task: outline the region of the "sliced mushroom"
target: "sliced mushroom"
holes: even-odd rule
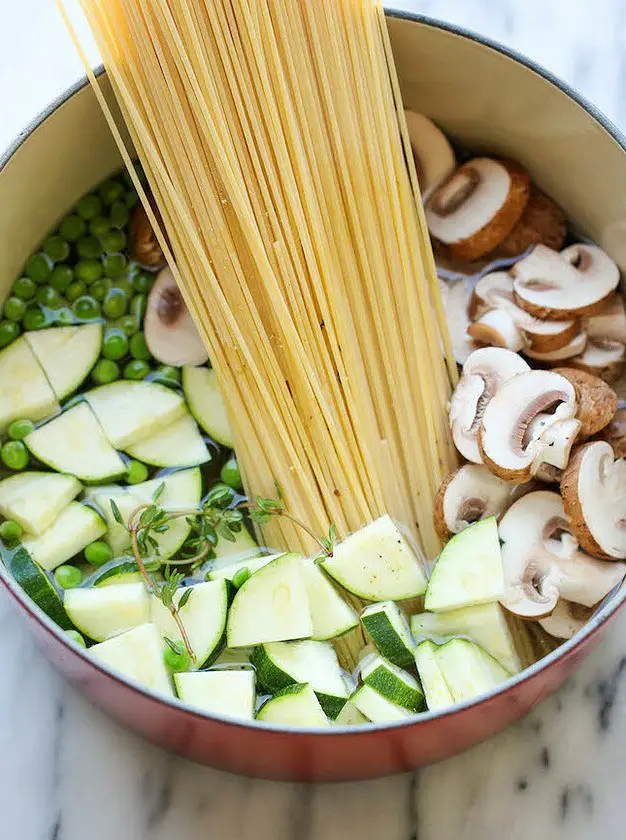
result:
[[[581,423],[577,418],[571,418],[554,423],[552,415],[541,413],[535,417],[529,428],[531,438],[539,438],[544,448],[542,464],[563,470],[568,463],[571,451],[579,435]]]
[[[479,449],[485,464],[492,472],[505,480],[521,483],[530,480],[540,463],[547,462],[547,450],[561,446],[566,447],[571,430],[570,426],[562,422],[575,418],[576,404],[574,387],[567,379],[550,371],[534,370],[525,373],[521,373],[505,382],[485,408],[478,432]],[[533,436],[533,426],[540,414],[543,431],[538,435]]]
[[[534,475],[534,478],[543,483],[552,484],[559,484],[562,478],[563,470],[547,463],[541,463],[538,467]]]
[[[467,464],[449,474],[442,484],[435,499],[434,522],[436,530],[442,541],[446,541],[452,536],[480,519],[494,515],[498,515],[504,510],[515,487],[491,474],[483,465]]]
[[[488,347],[479,349],[471,353],[464,365],[461,379],[451,398],[449,415],[450,425],[454,442],[458,450],[466,459],[475,463],[481,463],[482,459],[479,451],[477,437],[483,413],[490,400],[511,377],[529,370],[527,363],[518,355],[505,349]]]
[[[482,157],[470,160],[462,166],[434,191],[426,207],[426,217],[431,235],[447,245],[452,253],[461,259],[475,260],[497,247],[518,222],[528,201],[530,190],[530,180],[528,174],[516,163],[506,160],[496,160]]]
[[[592,609],[572,602],[560,599],[552,613],[548,616],[539,620],[540,626],[550,635],[559,639],[570,639],[585,626],[594,613]]]
[[[606,339],[595,339],[587,342],[584,351],[571,358],[570,365],[599,377],[607,382],[613,382],[621,376],[626,359],[626,346],[620,342]]]
[[[585,319],[584,328],[590,339],[596,339],[617,341],[626,345],[626,307],[622,295],[616,294],[598,314]]]
[[[131,257],[144,267],[154,270],[164,267],[166,261],[161,246],[158,241],[143,205],[139,204],[134,208],[129,227],[129,249]],[[158,211],[153,203],[152,208],[159,218]]]
[[[529,255],[516,263],[510,270],[514,277],[514,289],[517,302],[524,309],[539,318],[558,320],[567,320],[585,315],[592,315],[602,310],[608,300],[614,293],[619,281],[619,269],[603,250],[596,246],[580,243],[570,246],[559,253],[543,245],[537,245]]]
[[[408,131],[416,167],[418,179],[423,200],[426,201],[429,194],[447,178],[452,174],[456,167],[456,157],[451,145],[445,135],[436,125],[433,121],[423,114],[408,110],[405,110]]]
[[[144,326],[146,342],[151,353],[160,363],[176,366],[187,364],[200,365],[207,361],[208,355],[170,269],[166,267],[160,272],[148,298]]]
[[[561,361],[572,359],[583,353],[587,345],[587,335],[583,332],[578,334],[562,347],[558,349],[546,352],[539,352],[529,347],[525,348],[523,352],[530,358],[540,362],[551,363],[557,363]]]
[[[581,546],[592,555],[609,560],[626,559],[626,462],[624,458],[616,459],[611,445],[604,441],[596,441],[582,446],[575,451],[563,475],[561,490],[566,511],[574,532]]]
[[[558,373],[568,379],[574,387],[576,395],[577,409],[576,417],[581,422],[580,437],[588,438],[607,426],[614,416],[618,406],[617,394],[601,379],[584,371],[571,368],[554,368],[554,372]]]
[[[521,308],[515,303],[512,276],[507,272],[498,271],[482,276],[475,286],[470,303],[469,312],[471,318],[479,324],[483,324],[483,318],[491,309],[503,310],[508,314],[507,322],[512,322],[517,330],[515,334],[509,332],[509,340],[507,344],[500,343],[495,346],[505,346],[509,349],[521,349],[526,346],[532,351],[543,353],[558,350],[566,346],[579,332],[579,324],[578,320],[559,321],[543,320],[535,317]],[[487,319],[487,324],[493,321],[494,315]],[[481,338],[486,343],[494,343]],[[511,338],[515,335],[516,341]]]
[[[452,348],[456,362],[462,365],[473,351],[479,348],[478,344],[468,336],[467,331],[470,324],[468,313],[468,306],[471,292],[465,281],[461,280],[452,283],[440,282],[442,297]]]
[[[608,442],[611,446],[616,458],[626,458],[626,408],[620,408],[615,414],[612,420],[602,431],[597,437]]]
[[[467,333],[472,339],[488,346],[504,348],[514,352],[520,351],[524,346],[524,341],[522,333],[518,328],[510,312],[506,308],[490,309],[468,327]]]
[[[505,596],[501,602],[508,610],[524,618],[539,619],[552,613],[561,597],[591,607],[601,600],[623,579],[626,569],[624,564],[604,563],[581,552],[564,513],[563,502],[559,494],[549,491],[538,491],[524,496],[510,507],[502,518],[498,528],[502,546],[502,558],[505,581]]]
[[[530,198],[520,219],[511,232],[500,244],[497,249],[498,256],[515,257],[524,253],[529,247],[540,243],[557,250],[561,248],[566,234],[566,222],[564,214],[556,202],[536,187],[531,184]]]

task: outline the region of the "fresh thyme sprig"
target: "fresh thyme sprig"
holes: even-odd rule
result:
[[[185,565],[195,569],[210,556],[219,539],[235,542],[237,533],[243,528],[244,510],[246,510],[251,520],[261,525],[266,524],[275,517],[283,517],[305,531],[322,549],[322,557],[332,556],[337,539],[334,522],[329,528],[328,535],[320,537],[305,523],[287,511],[280,485],[275,481],[277,499],[259,497],[253,502],[243,502],[231,507],[232,496],[224,490],[212,493],[209,502],[199,509],[168,511],[158,504],[166,485],[161,483],[153,495],[151,503],[138,506],[130,515],[127,524],[113,498],[110,503],[113,516],[129,533],[132,553],[149,592],[155,595],[170,612],[177,625],[187,653],[195,664],[196,658],[180,614],[192,593],[189,587],[176,603],[176,593],[185,576],[171,567]],[[154,574],[162,567],[159,545],[156,535],[166,532],[174,520],[185,517],[191,529],[191,538],[187,540],[179,558],[165,561],[164,582],[158,581]],[[177,644],[167,640],[173,651]]]

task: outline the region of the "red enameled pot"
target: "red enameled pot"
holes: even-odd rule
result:
[[[237,773],[276,779],[330,781],[368,778],[404,771],[451,756],[503,729],[558,687],[596,643],[626,597],[624,587],[603,606],[580,634],[498,691],[439,714],[426,714],[404,723],[325,731],[284,729],[261,724],[248,725],[191,711],[175,700],[167,700],[124,681],[93,661],[80,649],[67,641],[50,620],[22,593],[0,564],[0,580],[12,604],[19,611],[47,657],[79,690],[110,715],[158,745],[195,760]],[[537,183],[565,208],[573,222],[602,245],[621,266],[626,269],[626,181],[626,141],[601,115],[566,87],[523,58],[471,34],[423,18],[389,12],[389,24],[406,106],[427,113],[451,136],[468,146],[515,158],[528,168]],[[120,158],[90,88],[82,82],[39,115],[0,159],[0,293],[5,295],[27,256],[58,217],[95,184],[120,167]]]

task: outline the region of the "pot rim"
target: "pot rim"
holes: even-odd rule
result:
[[[187,705],[175,697],[167,698],[121,675],[90,657],[87,651],[69,638],[21,589],[8,572],[4,564],[0,562],[0,578],[9,591],[28,614],[75,654],[82,658],[88,665],[147,698],[167,707],[172,707],[195,719],[209,721],[251,731],[260,730],[285,735],[327,738],[350,735],[357,738],[374,732],[405,729],[463,713],[468,709],[508,692],[547,669],[564,656],[578,649],[587,639],[611,618],[626,600],[626,586],[612,596],[608,596],[592,618],[572,639],[564,641],[557,649],[511,678],[502,687],[442,710],[422,713],[403,721],[378,724],[368,723],[356,727],[335,725],[328,729],[300,727],[288,727],[256,721],[248,721],[211,714]],[[626,152],[626,136],[594,105],[581,94],[535,61],[512,49],[466,28],[405,10],[386,8],[385,13],[387,17],[414,22],[468,39],[508,58],[537,74],[562,92],[598,122],[617,144]],[[39,126],[74,95],[90,84],[86,76],[78,80],[55,98],[26,125],[0,156],[0,176],[14,155]],[[93,71],[97,77],[105,73],[105,68],[101,65]]]

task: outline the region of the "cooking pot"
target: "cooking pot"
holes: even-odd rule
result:
[[[103,710],[139,734],[166,749],[225,770],[264,778],[323,781],[361,779],[401,772],[451,756],[492,735],[519,718],[559,686],[597,642],[625,599],[625,586],[604,603],[584,629],[570,641],[492,693],[441,712],[427,713],[406,722],[324,730],[289,729],[263,724],[247,724],[191,710],[175,699],[166,699],[117,676],[72,643],[24,594],[0,563],[0,583],[44,653],[73,685]],[[622,267],[626,269],[626,141],[606,119],[566,86],[521,56],[465,31],[406,13],[388,12],[390,32],[406,107],[426,113],[462,145],[516,159],[528,169],[536,183],[565,208],[573,224],[601,244]],[[5,296],[27,257],[55,221],[84,193],[122,165],[118,153],[90,86],[82,81],[40,114],[0,159],[0,294]],[[99,80],[113,104],[105,73]]]

